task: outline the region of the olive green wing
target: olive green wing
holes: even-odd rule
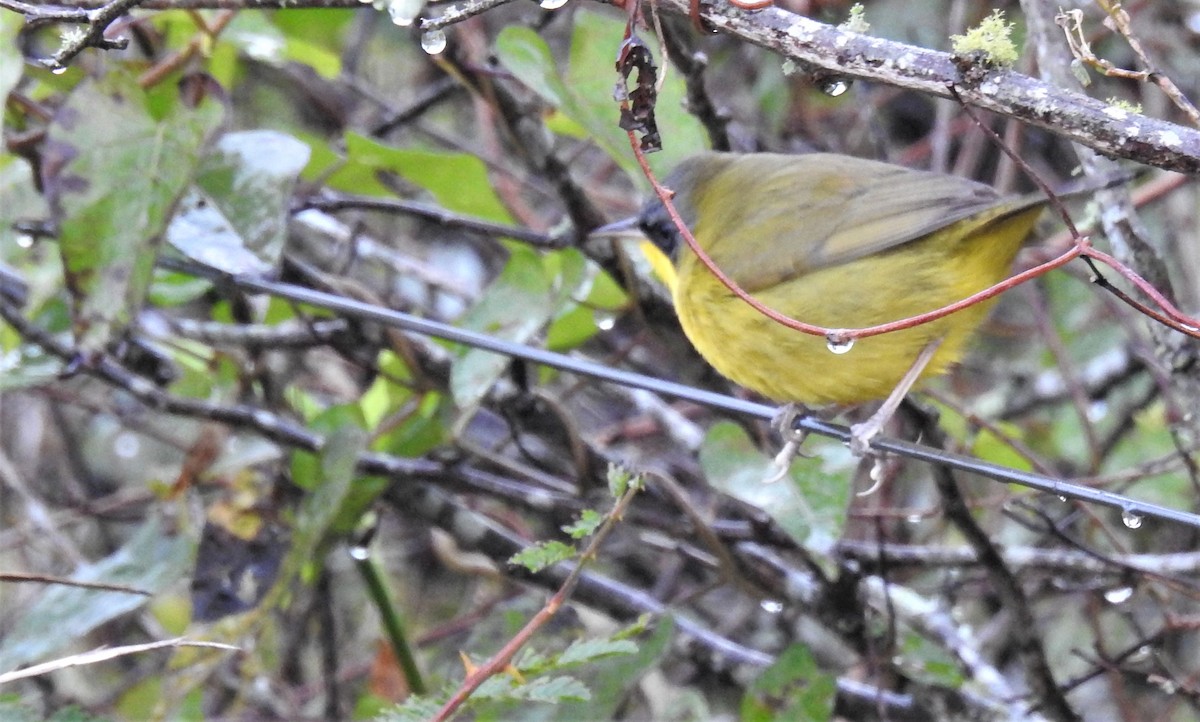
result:
[[[1005,204],[991,187],[953,176],[911,170],[896,165],[831,154],[802,155],[755,154],[737,157],[695,190],[696,236],[717,264],[747,291],[759,290],[802,275],[898,247],[955,222]],[[727,212],[712,214],[704,210],[723,206]]]

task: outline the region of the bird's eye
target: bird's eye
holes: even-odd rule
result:
[[[674,223],[664,212],[657,213],[651,212],[644,214],[639,226],[646,237],[668,256],[673,257],[675,250],[679,244],[679,232]]]

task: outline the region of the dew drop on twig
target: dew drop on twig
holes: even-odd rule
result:
[[[831,331],[826,336],[827,347],[830,352],[839,355],[849,352],[854,345],[855,339],[840,332],[836,331]]]
[[[437,55],[444,51],[447,46],[447,37],[444,31],[440,29],[432,29],[423,33],[421,37],[421,47],[427,53],[431,55]]]
[[[842,95],[848,91],[851,85],[850,81],[840,77],[836,77],[825,81],[821,84],[820,88],[823,93],[831,97],[837,97]]]

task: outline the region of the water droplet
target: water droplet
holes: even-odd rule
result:
[[[1062,495],[1058,495],[1058,500],[1063,503],[1066,503],[1068,500],[1067,496]]]
[[[842,95],[848,91],[852,82],[840,77],[834,77],[823,82],[820,87],[821,91],[825,94],[831,97],[837,97]]]
[[[539,4],[540,7],[545,10],[556,10],[562,7],[566,4],[567,0],[542,0]]]
[[[140,450],[140,441],[136,434],[126,431],[117,435],[113,442],[113,452],[118,458],[125,459],[130,459],[136,456]]]
[[[831,331],[826,335],[827,347],[830,352],[837,355],[841,355],[850,351],[854,344],[855,340],[853,337],[847,336],[841,331]]]
[[[924,515],[918,513],[914,513],[907,516],[904,520],[908,523],[913,524],[921,523],[924,519]]]
[[[783,610],[784,606],[780,601],[764,599],[760,604],[761,608],[765,611],[772,614],[778,614]]]
[[[421,37],[421,46],[424,51],[431,55],[437,55],[444,51],[447,45],[447,36],[443,30],[437,28],[424,32]]]
[[[425,7],[427,0],[380,0],[386,5],[390,18],[395,25],[402,27],[411,26],[421,14]]]
[[[613,329],[616,324],[616,317],[611,315],[607,315],[597,316],[596,320],[596,324],[599,329],[603,331],[607,331]]]
[[[354,545],[349,548],[348,552],[352,559],[359,561],[367,560],[370,556],[368,547],[361,545]]]
[[[1114,605],[1121,604],[1130,599],[1134,592],[1133,587],[1128,586],[1111,589],[1103,593],[1105,600]]]
[[[1137,529],[1141,527],[1143,522],[1143,517],[1139,515],[1130,509],[1124,509],[1122,512],[1122,521],[1125,526],[1130,529]]]
[[[49,69],[52,74],[57,75],[62,75],[67,72],[68,68],[54,60],[46,60],[44,63],[45,67]]]
[[[34,238],[28,234],[18,234],[16,238],[16,243],[18,247],[25,249],[32,247],[34,243]]]

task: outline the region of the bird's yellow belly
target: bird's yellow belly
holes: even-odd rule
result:
[[[847,352],[835,354],[825,338],[792,330],[763,316],[733,294],[691,257],[692,267],[679,274],[675,291],[675,303],[684,331],[701,355],[724,376],[775,401],[809,405],[852,404],[887,397],[927,345],[940,338],[938,349],[922,373],[922,378],[944,372],[961,357],[972,330],[983,320],[990,304],[979,304],[942,319],[901,331],[857,340]],[[824,269],[763,290],[753,295],[765,304],[797,320],[832,329],[865,327],[910,317],[954,302],[1003,279],[996,272],[980,273],[978,268],[967,268],[947,279],[947,267],[914,254],[910,265],[901,253],[880,264],[879,257],[868,257],[836,267]],[[887,284],[887,289],[862,287],[863,279]]]

